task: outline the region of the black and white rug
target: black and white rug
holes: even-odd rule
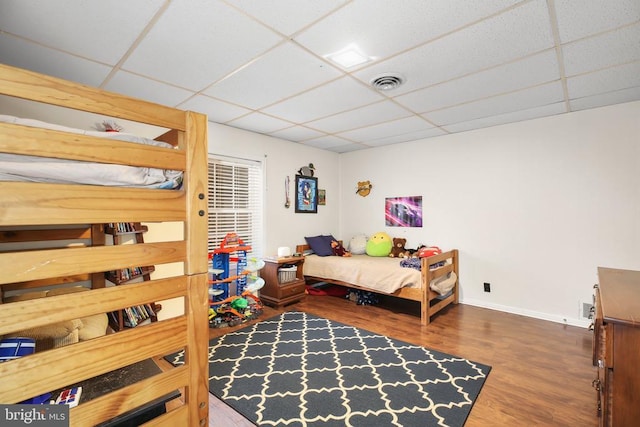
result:
[[[288,312],[211,340],[209,350],[210,372],[209,391],[258,426],[463,426],[491,368],[468,360],[378,335],[364,330],[300,312]],[[182,364],[182,352],[165,357],[174,365]]]

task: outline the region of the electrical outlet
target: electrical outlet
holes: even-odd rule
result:
[[[582,317],[585,318],[591,318],[592,316],[593,305],[588,303],[582,303]]]
[[[484,282],[484,292],[491,292],[491,287],[490,283],[486,282]]]

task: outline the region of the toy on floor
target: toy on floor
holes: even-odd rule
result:
[[[232,296],[222,301],[212,303],[209,312],[209,326],[215,328],[235,326],[244,322],[258,317],[263,312],[263,305],[259,298],[248,291],[244,291],[241,296]]]
[[[254,293],[264,286],[264,280],[259,277],[257,272],[265,266],[264,261],[256,258],[249,258],[246,252],[251,250],[251,246],[245,245],[243,241],[234,233],[228,233],[223,240],[219,248],[208,254],[209,258],[210,266],[209,270],[210,278],[209,282],[210,286],[209,292],[210,298],[210,303],[224,300],[230,297],[229,285],[235,284],[235,294],[240,295],[246,290]],[[230,275],[230,267],[233,262],[236,264],[236,275]]]
[[[358,289],[349,289],[349,293],[346,296],[346,298],[353,302],[356,302],[357,305],[374,305],[379,303],[379,298],[375,293]]]
[[[50,403],[59,404],[65,404],[72,408],[78,405],[81,395],[82,391],[82,387],[73,387],[75,388],[67,389],[63,390],[55,401]]]

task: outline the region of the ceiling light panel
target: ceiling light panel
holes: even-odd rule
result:
[[[338,52],[327,55],[326,58],[342,67],[347,69],[352,67],[366,63],[371,61],[372,59],[361,52],[359,48],[355,45],[349,45],[343,49]]]

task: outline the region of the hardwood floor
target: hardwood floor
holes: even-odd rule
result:
[[[591,362],[592,334],[585,329],[461,304],[447,308],[426,327],[419,326],[419,307],[410,302],[390,298],[377,306],[358,306],[350,301],[328,296],[307,296],[303,301],[278,310],[267,308],[258,321],[285,311],[303,311],[412,343],[466,358],[492,366],[492,370],[467,420],[466,427],[483,426],[597,426],[595,402],[596,393],[590,384],[596,374]],[[209,426],[250,426],[254,425],[211,395]],[[227,333],[237,328],[210,329],[210,337]]]

